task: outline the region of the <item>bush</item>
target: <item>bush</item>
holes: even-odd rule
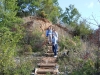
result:
[[[64,48],[70,50],[79,50],[81,46],[81,42],[79,37],[78,36],[74,36],[76,37],[70,38],[66,37],[60,40],[59,44],[61,48],[62,51]]]
[[[91,60],[87,60],[83,65],[82,67],[77,70],[72,70],[74,71],[70,74],[68,75],[94,75],[96,72],[96,70],[94,66],[94,62]]]
[[[36,32],[35,30],[32,34],[32,36],[30,40],[30,44],[32,47],[33,52],[43,51],[41,50],[43,50],[43,46],[44,38],[40,36],[42,36],[42,33],[36,30]]]
[[[74,30],[73,34],[74,32],[74,36],[79,36],[83,38],[81,39],[86,39],[88,35],[92,33],[93,30],[89,27],[89,25],[84,22],[80,22],[80,24],[75,26]]]
[[[30,75],[31,69],[32,71],[33,65],[31,64],[33,64],[31,59],[30,61],[30,58],[21,57],[20,60],[20,61],[17,65],[12,73],[15,73],[12,75]],[[17,62],[18,62],[18,61],[17,60]]]
[[[20,50],[19,50],[19,53],[22,53],[23,54],[24,52],[38,52],[38,51],[42,51],[43,47],[44,38],[40,36],[42,36],[42,33],[39,31],[38,30],[34,30],[34,31],[29,33],[29,32],[25,33],[24,38],[22,38],[22,40],[19,42]],[[28,33],[28,34],[27,34]]]

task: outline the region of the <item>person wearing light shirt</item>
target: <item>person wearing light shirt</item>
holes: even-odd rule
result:
[[[57,52],[58,50],[58,32],[53,28],[52,34],[56,36],[55,37],[57,38]]]
[[[57,38],[58,41],[58,32],[53,28],[52,34],[54,34]]]
[[[46,31],[46,37],[48,37],[48,42],[51,43],[52,41],[52,27],[50,25]]]
[[[52,49],[54,53],[54,57],[57,57],[57,45],[58,47],[57,42],[57,38],[53,33],[52,40]]]

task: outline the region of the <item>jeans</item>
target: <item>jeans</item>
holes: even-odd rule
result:
[[[56,44],[52,46],[52,49],[54,53],[54,56],[57,55],[57,50],[58,46],[57,48],[58,45]]]

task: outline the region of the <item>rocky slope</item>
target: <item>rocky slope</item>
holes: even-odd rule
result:
[[[68,29],[59,24],[55,24],[55,25],[51,23],[53,22],[51,22],[46,19],[37,17],[29,16],[30,17],[25,17],[23,18],[25,26],[27,30],[27,31],[31,32],[35,30],[38,30],[43,33],[42,36],[43,38],[45,35],[45,30],[51,25],[56,29],[59,35],[60,36],[64,36],[62,37],[67,36],[68,36],[68,35],[70,32]]]

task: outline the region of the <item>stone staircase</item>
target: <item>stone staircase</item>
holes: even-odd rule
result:
[[[48,51],[46,52],[44,57],[41,57],[39,64],[38,62],[37,65],[39,67],[35,68],[35,73],[30,74],[33,75],[47,75],[49,72],[49,75],[58,75],[59,71],[57,65],[58,67],[57,61],[57,57],[54,57],[54,54],[52,50],[52,46],[50,45],[48,45]]]

